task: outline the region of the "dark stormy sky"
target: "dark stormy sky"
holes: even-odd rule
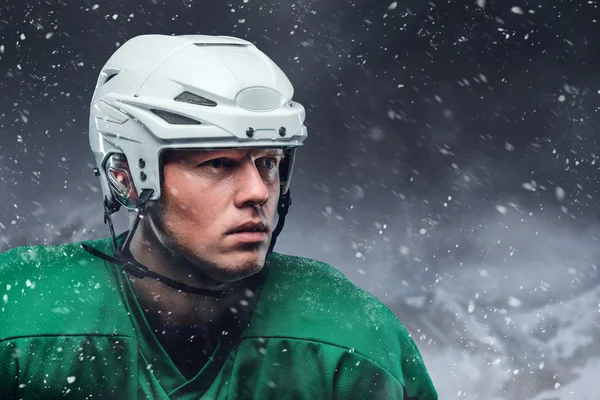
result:
[[[476,292],[492,301],[515,297],[524,309],[578,296],[598,284],[595,264],[598,259],[598,181],[600,81],[600,7],[598,1],[377,1],[311,0],[289,1],[250,0],[28,1],[4,0],[0,7],[0,249],[26,244],[54,243],[108,235],[102,220],[101,195],[93,173],[87,133],[89,103],[99,70],[113,51],[127,39],[140,34],[215,34],[241,37],[254,43],[282,68],[295,86],[295,99],[306,107],[309,136],[300,152],[292,185],[293,205],[275,250],[324,260],[341,269],[350,279],[382,299],[433,292],[438,288],[470,296]],[[539,291],[540,282],[551,289]]]

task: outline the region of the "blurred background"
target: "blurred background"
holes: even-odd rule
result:
[[[600,310],[598,194],[600,75],[600,6],[598,1],[496,1],[252,0],[3,1],[0,10],[0,250],[27,244],[53,244],[108,236],[102,217],[102,200],[87,136],[88,109],[97,75],[112,52],[132,36],[149,33],[228,35],[252,41],[278,64],[296,87],[294,99],[306,107],[309,136],[298,156],[292,187],[293,205],[275,250],[329,262],[390,307],[416,339],[441,399],[521,400],[598,399],[597,381],[600,371]],[[125,215],[116,225],[125,230]]]

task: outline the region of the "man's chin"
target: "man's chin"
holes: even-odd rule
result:
[[[265,254],[262,252],[251,253],[243,252],[233,252],[223,257],[223,259],[215,262],[211,265],[210,276],[214,281],[224,284],[233,283],[249,277],[261,271],[265,262]]]
[[[219,268],[219,270],[213,272],[211,277],[215,283],[225,287],[229,285],[234,284],[240,281],[250,277],[254,275],[262,270],[262,266],[252,266],[254,267],[239,269],[241,268],[230,269],[232,268]]]

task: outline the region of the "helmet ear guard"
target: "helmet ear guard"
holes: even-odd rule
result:
[[[123,206],[130,210],[135,210],[139,200],[139,198],[125,154],[113,153],[108,158],[105,164],[105,171],[112,196],[112,199],[108,199],[108,206],[111,212],[116,212]]]

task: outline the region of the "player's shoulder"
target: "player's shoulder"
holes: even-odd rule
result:
[[[269,331],[292,336],[325,342],[362,352],[369,357],[380,359],[391,352],[397,354],[412,349],[412,341],[407,331],[390,309],[377,298],[352,282],[339,270],[332,265],[316,260],[302,257],[273,253],[270,258],[269,273],[259,304],[261,309],[269,320]]]
[[[10,337],[48,334],[77,333],[75,326],[85,329],[91,329],[89,325],[96,325],[95,319],[101,322],[107,302],[114,301],[117,289],[113,279],[103,261],[93,256],[82,248],[81,242],[56,245],[43,245],[15,247],[0,254],[0,296],[0,314],[3,320],[0,329],[0,340]],[[84,242],[94,247],[105,247],[107,243],[106,238]]]
[[[327,313],[338,312],[349,318],[348,327],[352,325],[351,320],[363,323],[366,328],[386,325],[390,327],[399,328],[400,324],[397,318],[386,305],[377,298],[351,281],[337,268],[325,262],[303,257],[273,253],[278,273],[277,283],[280,295],[295,293],[294,301],[297,306],[304,304],[309,310],[313,311],[317,308],[327,306]]]
[[[389,374],[401,383],[407,394],[434,393],[420,353],[413,339],[393,312],[381,301],[349,280],[340,270],[330,264],[307,258],[273,253],[268,260],[267,278],[262,288],[254,317],[244,335],[246,339],[284,340],[287,352],[291,349],[308,354],[316,352],[324,357],[333,354],[351,354],[352,365],[371,364],[382,373]],[[428,397],[417,396],[419,398],[438,398],[432,395]]]
[[[107,239],[98,239],[85,242],[80,242],[51,245],[44,245],[22,246],[13,248],[0,253],[0,276],[3,282],[14,281],[16,287],[23,280],[28,287],[34,286],[33,281],[62,279],[67,275],[71,278],[81,275],[88,277],[88,271],[98,263],[96,258],[83,249],[82,243],[86,243],[92,246],[97,245],[104,246]]]

